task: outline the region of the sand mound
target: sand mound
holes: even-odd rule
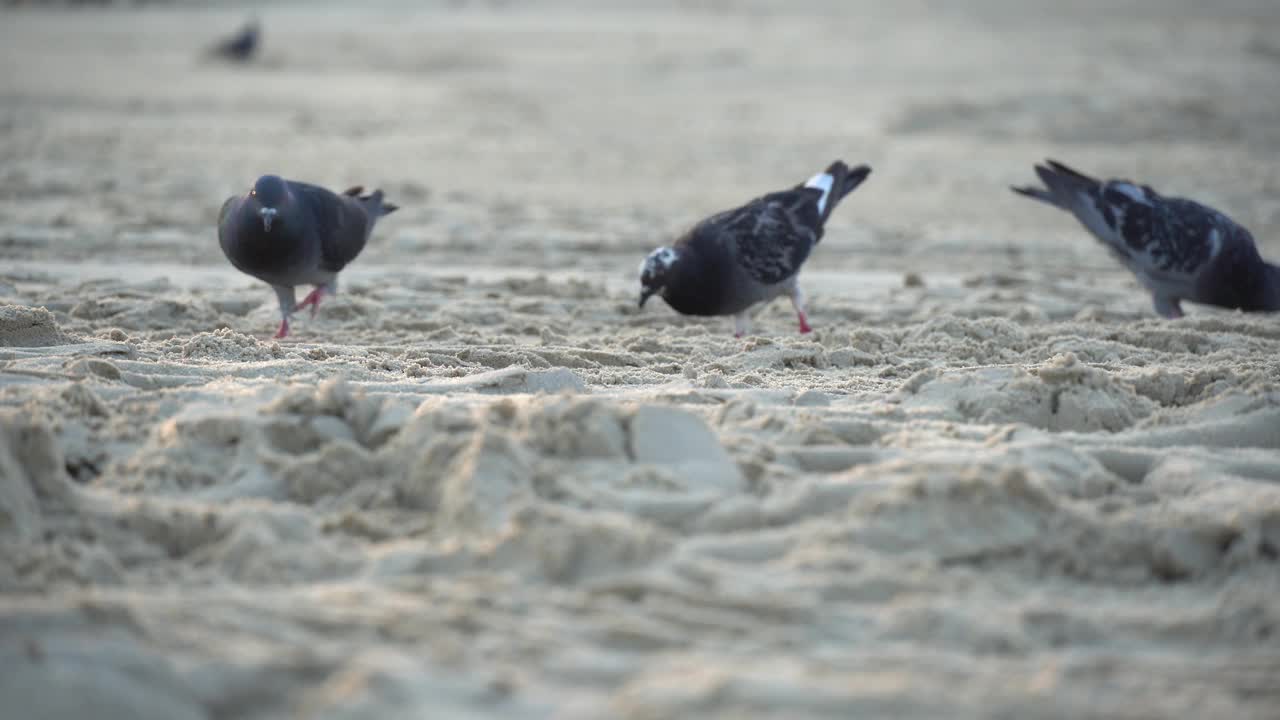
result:
[[[262,407],[191,406],[159,426],[141,450],[108,471],[113,477],[130,478],[125,485],[136,491],[165,492],[202,488],[206,496],[284,498],[288,488],[279,471],[322,451],[336,457],[346,445],[358,454],[376,448],[399,429],[393,424],[379,423],[383,403],[363,396],[338,377],[313,388],[290,387]],[[308,482],[324,484],[327,478],[347,468],[321,465],[327,473]],[[365,475],[359,471],[348,478],[355,483]]]
[[[182,341],[174,341],[181,356],[188,359],[200,359],[218,362],[231,361],[235,362],[258,361],[281,358],[284,354],[279,344],[274,342],[265,342],[227,328],[221,328],[213,332],[202,332]]]
[[[162,424],[131,458],[108,469],[105,479],[151,495],[181,493],[233,502],[254,498],[292,501],[333,515],[313,524],[297,511],[239,512],[230,520],[189,512],[184,505],[144,505],[130,514],[169,555],[207,557],[232,578],[258,581],[310,578],[353,571],[361,564],[344,548],[343,536],[367,537],[367,523],[350,519],[357,510],[414,511],[442,538],[501,536],[497,545],[486,548],[459,547],[434,561],[451,566],[520,567],[532,560],[536,577],[576,579],[631,566],[670,545],[662,533],[630,518],[678,528],[742,486],[741,472],[703,420],[688,412],[660,406],[630,407],[570,396],[509,399],[480,403],[430,399],[411,414],[404,406],[371,399],[339,378],[313,389],[294,387],[258,408],[191,408]],[[380,574],[409,561],[415,568],[421,561],[394,555],[377,563]],[[340,531],[338,536],[317,536],[320,525]],[[288,560],[305,546],[309,562]],[[434,556],[440,551],[422,548],[408,554]]]
[[[10,713],[29,718],[59,718],[81,716],[90,706],[95,715],[106,718],[136,718],[140,720],[200,720],[209,716],[196,691],[175,668],[157,649],[145,647],[140,629],[128,626],[128,617],[87,603],[82,609],[56,610],[30,608],[10,609],[0,630],[0,662],[7,670],[0,677],[0,696],[5,697]]]
[[[57,575],[60,562],[56,557],[57,550],[45,544],[50,538],[45,534],[62,528],[62,522],[75,503],[58,439],[42,414],[28,414],[0,408],[0,549],[0,589],[15,590],[41,584],[49,574]]]
[[[194,298],[178,299],[110,295],[102,297],[90,297],[72,307],[69,314],[75,319],[90,322],[97,326],[105,324],[126,330],[145,331],[168,331],[178,328],[215,327],[219,322],[219,312],[209,302]]]
[[[361,653],[303,701],[303,716],[328,720],[369,720],[399,716],[407,705],[429,707],[441,717],[469,720],[493,717],[551,718],[549,704],[510,696],[514,678],[504,673],[489,672],[463,675],[445,665],[438,666],[408,653],[383,651]],[[425,683],[423,677],[434,678]]]
[[[1153,411],[1155,404],[1109,373],[1084,365],[1068,352],[1034,369],[996,368],[946,373],[928,371],[908,381],[902,405],[908,410],[932,417],[987,424],[1020,423],[1051,431],[1115,431],[1130,427]]]
[[[13,305],[2,305],[0,309],[0,347],[43,347],[60,345],[72,342],[68,335],[62,331],[56,322],[53,314],[43,307],[36,308]]]

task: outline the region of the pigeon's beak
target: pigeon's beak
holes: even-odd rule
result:
[[[264,232],[270,232],[272,223],[278,213],[277,209],[264,207],[259,212],[263,224]]]
[[[639,298],[639,302],[638,306],[642,309],[646,302],[655,292],[654,290],[646,287],[641,290]]]

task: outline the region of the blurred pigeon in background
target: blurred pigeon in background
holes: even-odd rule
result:
[[[259,23],[256,18],[249,20],[236,34],[221,41],[209,50],[209,54],[214,57],[235,62],[246,62],[254,56],[259,46],[261,33]]]
[[[1280,267],[1264,262],[1249,231],[1218,211],[1184,198],[1162,196],[1151,188],[1120,179],[1097,180],[1052,160],[1034,168],[1046,187],[1012,187],[1014,191],[1070,212],[1136,276],[1152,295],[1156,312],[1166,318],[1182,317],[1181,300],[1245,311],[1280,311]]]
[[[284,338],[289,332],[288,317],[297,309],[311,304],[313,315],[324,294],[336,294],[337,274],[361,252],[378,219],[398,209],[396,205],[384,201],[380,189],[364,196],[362,187],[354,187],[339,195],[318,186],[286,180],[274,175],[264,175],[246,195],[227,198],[220,211],[218,221],[219,242],[225,255],[237,269],[271,285],[277,294],[282,318],[276,338]],[[311,285],[315,288],[298,305],[294,289],[297,285]]]
[[[741,337],[748,330],[747,311],[752,306],[787,294],[797,314],[801,334],[810,332],[797,275],[811,251],[823,236],[824,224],[841,199],[860,185],[872,171],[865,164],[852,169],[838,160],[827,169],[794,188],[761,196],[742,206],[704,219],[670,246],[658,248],[648,255],[641,267],[640,307],[654,294],[661,296],[673,309],[682,314],[704,316],[735,315],[735,336]]]

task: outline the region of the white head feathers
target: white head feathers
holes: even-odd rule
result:
[[[667,247],[660,247],[651,252],[642,263],[640,269],[641,276],[661,276],[670,268],[677,258],[677,253],[673,248]]]

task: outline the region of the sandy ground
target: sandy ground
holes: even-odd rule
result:
[[[1068,217],[1008,193],[1046,155],[1101,175],[1126,175],[1218,206],[1253,229],[1266,256],[1280,257],[1280,5],[1258,2],[982,2],[636,3],[278,5],[263,11],[265,56],[249,68],[197,62],[195,49],[239,25],[242,8],[4,12],[0,20],[0,560],[0,705],[24,718],[160,718],[1278,718],[1280,699],[1280,320],[1190,306],[1181,321],[1157,320],[1145,295]],[[659,302],[637,311],[635,271],[645,252],[704,215],[807,177],[837,157],[874,166],[874,176],[841,206],[803,276],[817,332],[801,338],[785,300],[758,313],[755,336],[735,341],[729,320],[681,319]],[[267,170],[332,186],[378,185],[401,207],[344,277],[345,292],[277,343],[273,294],[224,262],[212,227],[219,203]]]

